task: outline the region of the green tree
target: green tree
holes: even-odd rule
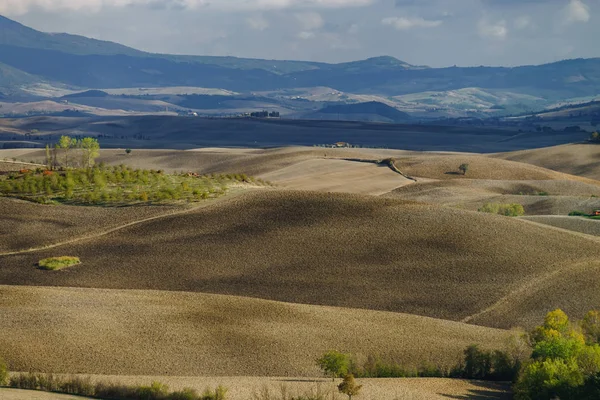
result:
[[[68,136],[61,136],[58,143],[58,148],[63,149],[65,162],[65,168],[69,168],[69,153],[71,149],[71,148],[75,147],[77,143],[76,139],[72,138]]]
[[[338,389],[340,393],[346,394],[349,398],[351,400],[353,396],[359,395],[362,385],[357,385],[354,378],[353,374],[345,375],[343,382],[338,385]]]
[[[82,157],[85,168],[90,168],[95,164],[95,159],[99,156],[100,150],[100,146],[98,140],[95,138],[89,137],[85,137],[79,141],[79,145],[82,151],[83,155]]]
[[[132,153],[132,149],[129,148],[125,150],[126,154],[131,154]]]
[[[464,174],[465,176],[469,169],[469,164],[465,163],[464,163],[459,166],[459,170],[462,172],[463,176]]]
[[[320,358],[316,360],[317,365],[321,368],[326,375],[330,375],[334,381],[337,377],[345,376],[348,372],[350,361],[350,357],[346,354],[342,353],[338,351],[333,350],[327,352]]]

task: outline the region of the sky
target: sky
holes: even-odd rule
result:
[[[600,0],[0,0],[0,14],[42,31],[51,32],[64,32],[117,42],[142,50],[161,53],[233,56],[255,58],[339,62],[389,55],[414,65],[428,65],[432,67],[494,65],[512,66],[547,63],[569,58],[600,57],[597,39],[600,35]]]

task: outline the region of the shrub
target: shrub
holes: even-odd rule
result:
[[[459,166],[459,171],[461,171],[463,175],[466,175],[469,169],[469,164],[465,163],[464,163]]]
[[[132,149],[129,148],[125,150],[126,154],[131,154],[132,153]]]
[[[340,393],[346,394],[350,400],[353,398],[351,397],[359,394],[362,387],[362,385],[357,385],[353,375],[350,374],[345,376],[343,382],[338,385],[338,389]]]
[[[38,263],[39,268],[45,270],[51,270],[51,271],[64,269],[65,268],[80,264],[81,262],[78,257],[66,256],[60,257],[53,257],[40,260]]]

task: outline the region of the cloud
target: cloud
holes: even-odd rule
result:
[[[384,19],[380,22],[384,25],[394,26],[393,27],[398,30],[409,30],[415,28],[433,28],[442,25],[443,21],[439,20],[426,20],[422,18],[418,17],[411,18],[403,17],[389,17]]]
[[[268,20],[261,15],[257,15],[255,16],[247,17],[246,22],[251,29],[259,31],[263,31],[267,29],[270,25]]]
[[[506,22],[507,21],[503,20],[493,23],[485,19],[483,19],[478,22],[478,32],[481,37],[494,39],[499,40],[504,40],[508,35],[508,30],[506,26]]]
[[[566,18],[565,22],[569,24],[574,23],[580,22],[587,23],[590,19],[590,14],[589,7],[581,0],[570,0],[564,12]]]
[[[300,39],[307,40],[315,38],[315,36],[316,36],[314,32],[303,31],[299,33],[298,32],[297,37]]]
[[[517,17],[514,21],[514,27],[518,30],[522,30],[527,28],[531,26],[532,24],[531,18],[528,16],[524,15],[524,16]]]
[[[372,4],[374,0],[219,0],[215,1],[211,0],[0,0],[0,13],[8,15],[20,15],[35,9],[50,11],[69,10],[91,12],[97,12],[105,8],[140,6],[155,9],[197,9],[201,8],[219,10],[238,11],[298,8],[341,8],[366,6]]]
[[[302,31],[310,31],[319,29],[324,26],[324,21],[322,17],[319,13],[315,12],[307,12],[301,13],[294,14],[301,27]]]

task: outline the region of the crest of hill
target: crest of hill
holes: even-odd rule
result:
[[[535,165],[553,170],[598,180],[600,177],[600,146],[595,144],[572,144],[529,150],[519,151],[494,155],[497,158]]]
[[[63,33],[57,34],[40,32],[0,15],[0,45],[4,45],[60,51],[61,52],[72,54],[97,54],[112,55],[121,54],[138,56],[148,54],[129,47],[112,42],[98,40],[76,35],[72,35]]]
[[[109,97],[110,95],[106,92],[99,90],[87,90],[89,91],[80,92],[67,95],[63,96],[62,99],[88,98],[100,98]]]
[[[231,294],[290,302],[403,312],[453,320],[462,320],[489,308],[512,293],[535,283],[542,277],[597,259],[600,255],[598,243],[584,240],[577,236],[505,217],[381,198],[307,192],[283,192],[268,190],[247,194],[186,215],[167,217],[132,226],[98,238],[68,245],[69,254],[80,257],[83,263],[66,274],[47,274],[29,267],[39,260],[66,251],[61,247],[24,254],[0,257],[0,281],[6,284],[131,289],[153,289]],[[593,298],[579,295],[580,285],[574,284],[556,295],[556,301],[578,314],[594,307]],[[517,314],[506,313],[494,321],[495,326],[506,328],[516,325],[521,320]],[[538,322],[548,310],[545,300],[542,296],[534,313]]]

